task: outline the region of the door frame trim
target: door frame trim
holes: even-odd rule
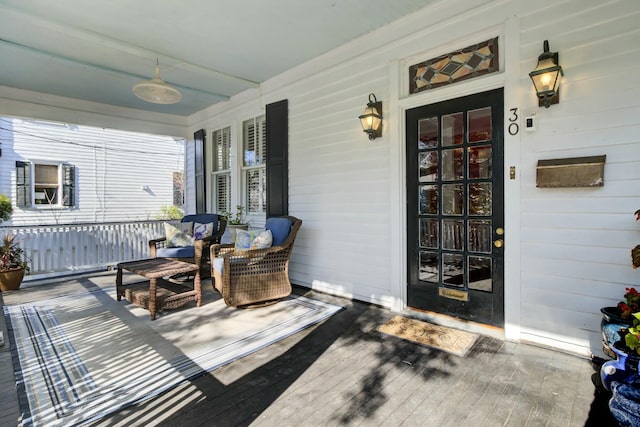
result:
[[[406,150],[405,135],[406,129],[405,116],[406,110],[417,107],[503,87],[504,91],[504,168],[506,172],[510,166],[520,167],[520,148],[522,131],[515,135],[510,135],[507,128],[509,122],[506,117],[510,108],[522,106],[520,83],[521,77],[518,73],[520,60],[520,25],[517,17],[510,17],[504,24],[501,31],[497,32],[504,47],[504,70],[513,70],[513,72],[502,71],[485,76],[413,95],[402,98],[400,86],[405,64],[403,59],[389,63],[389,112],[385,111],[387,135],[388,140],[398,142],[390,150],[390,223],[395,224],[390,233],[390,254],[396,254],[391,264],[390,273],[393,311],[401,311],[407,309],[407,291],[406,184]],[[510,231],[505,242],[504,264],[504,294],[505,338],[519,340],[521,331],[520,316],[521,311],[520,208],[521,193],[518,171],[515,180],[510,180],[508,172],[504,174],[504,201],[505,229]],[[521,110],[519,115],[521,119],[526,113]],[[482,35],[496,33],[495,29]]]
[[[428,91],[417,94],[409,98],[390,103],[390,121],[393,127],[390,131],[396,134],[397,145],[391,153],[391,176],[396,179],[391,180],[392,191],[391,210],[391,224],[397,225],[391,232],[396,234],[395,239],[393,234],[390,242],[392,254],[398,254],[398,258],[395,262],[391,277],[395,279],[396,286],[393,290],[394,300],[393,310],[400,311],[407,308],[407,240],[406,234],[407,216],[406,204],[407,202],[406,185],[406,124],[405,119],[407,110],[418,107],[500,88],[505,86],[503,73],[496,73],[483,78],[472,80],[468,83],[462,82],[458,85],[454,85],[436,90],[438,96],[432,96]],[[505,265],[506,263],[507,251],[505,247]],[[505,266],[505,288],[506,286],[506,264]],[[506,219],[506,199],[505,201],[505,223]],[[507,164],[505,152],[505,165]]]

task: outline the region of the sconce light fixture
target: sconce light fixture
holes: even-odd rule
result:
[[[364,132],[368,134],[370,140],[373,140],[377,137],[381,137],[382,133],[382,102],[378,102],[374,94],[372,92],[369,96],[369,101],[363,114],[359,116]]]
[[[549,42],[545,40],[543,46],[544,52],[539,55],[537,66],[529,75],[533,82],[539,101],[539,106],[544,106],[548,109],[550,105],[559,103],[559,92],[560,76],[564,76],[562,68],[558,63],[558,52],[549,52]]]

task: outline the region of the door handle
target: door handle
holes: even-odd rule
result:
[[[504,243],[503,239],[498,239],[494,241],[494,245],[496,248],[500,248],[503,247]]]

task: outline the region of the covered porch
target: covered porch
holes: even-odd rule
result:
[[[225,10],[215,1],[202,8],[181,6],[179,14],[168,4],[143,26],[134,12],[122,17],[130,2],[104,2],[98,11],[78,0],[58,2],[9,0],[0,9],[0,53],[10,59],[0,74],[0,115],[81,124],[184,138],[185,213],[221,212],[239,204],[252,211],[253,226],[263,225],[269,212],[263,202],[269,164],[257,162],[259,150],[266,150],[269,106],[287,104],[279,129],[289,145],[278,145],[287,161],[279,163],[280,199],[286,212],[304,220],[288,270],[297,292],[347,307],[322,323],[105,419],[104,424],[245,424],[478,425],[608,425],[606,401],[594,385],[591,357],[602,356],[601,307],[616,305],[639,277],[629,264],[629,249],[638,244],[638,225],[632,213],[640,207],[639,87],[636,83],[640,7],[636,0],[544,0],[534,3],[511,0],[436,0],[378,1],[368,22],[354,3],[319,1],[312,7],[295,0],[286,2],[290,15],[273,12],[266,3],[248,20],[244,8]],[[460,314],[456,326],[463,327],[480,315],[498,313],[477,331],[483,336],[464,359],[380,335],[376,326],[410,307],[412,317],[437,312],[438,321]],[[110,274],[62,278],[57,272],[77,265],[65,260],[65,244],[33,249],[56,252],[41,263],[56,286],[30,279],[19,293],[0,296],[4,301],[53,296],[67,286],[103,288],[114,283]],[[529,76],[549,42],[564,71],[558,104],[541,106]],[[605,157],[596,177],[584,187],[566,179],[557,186],[540,185],[538,166]],[[148,75],[159,60],[165,81],[182,91],[182,101],[171,105],[142,101],[131,88]],[[0,191],[17,200],[15,162],[38,160],[40,145],[16,152],[5,138],[0,159]],[[381,134],[372,141],[357,123],[368,99],[382,102]],[[442,72],[472,65],[488,48],[496,63],[480,72],[438,87]],[[463,130],[472,120],[462,119],[461,144],[446,128],[447,118],[472,116],[479,111],[491,111],[476,118],[493,139]],[[15,423],[13,388],[3,381],[8,416]],[[103,264],[147,256],[143,246],[136,254],[94,261]],[[490,189],[492,210],[483,210],[478,188]],[[476,47],[464,63],[442,61]],[[315,36],[336,41],[307,51]],[[444,239],[445,224],[454,224],[451,240]],[[487,286],[489,261],[494,264],[491,287]],[[63,260],[53,270],[46,266],[49,259]],[[467,237],[489,230],[477,243]],[[114,163],[108,170],[118,175],[123,165]],[[2,365],[3,380],[10,377],[7,363]],[[444,201],[432,212],[427,209],[433,201]],[[84,253],[98,255],[104,245]],[[6,343],[0,356],[9,359]]]
[[[540,425],[590,426],[614,425],[607,406],[607,395],[593,383],[597,371],[591,360],[530,345],[509,342],[483,334],[464,358],[441,351],[381,335],[376,328],[394,315],[378,306],[328,295],[297,287],[294,293],[341,306],[345,309],[321,323],[150,399],[113,413],[90,424],[103,426],[126,425],[154,425],[171,426],[194,425],[367,425],[509,426]],[[18,292],[0,294],[2,305],[40,301],[83,289],[108,289],[115,282],[115,275],[109,271],[60,279],[50,279],[28,284]],[[1,425],[16,425],[20,415],[9,346],[0,348]],[[184,316],[201,309],[190,306],[166,312],[166,316]],[[204,282],[205,293],[212,293],[209,280]],[[6,337],[8,332],[2,318],[2,329]],[[156,342],[158,348],[166,343]]]

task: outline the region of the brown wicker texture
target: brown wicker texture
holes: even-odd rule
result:
[[[292,222],[291,230],[287,238],[282,245],[264,249],[241,251],[235,250],[234,244],[221,244],[211,245],[210,256],[212,260],[219,257],[223,259],[223,268],[221,273],[212,267],[212,285],[222,296],[227,305],[233,307],[256,305],[258,303],[264,303],[280,299],[289,295],[292,291],[288,273],[289,262],[294,242],[303,220],[290,216],[283,216]]]
[[[225,231],[227,223],[227,219],[219,214],[217,231],[211,236],[194,242],[194,251],[195,255],[193,259],[189,258],[173,258],[180,260],[193,263],[201,267],[201,278],[208,278],[210,273],[209,256],[210,250],[209,252],[210,245],[220,243],[221,238]],[[166,237],[162,237],[155,239],[149,240],[149,252],[151,258],[156,258],[158,249],[167,247],[166,244]]]
[[[195,301],[197,306],[201,307],[201,282],[197,264],[163,258],[155,258],[143,260],[119,263],[116,278],[116,292],[118,302],[123,296],[128,301],[149,310],[151,320],[155,320],[157,312],[163,309],[170,309],[179,307],[190,301]],[[163,278],[184,273],[195,274],[193,286],[173,282]],[[145,281],[128,284],[122,284],[123,269],[150,279]]]

